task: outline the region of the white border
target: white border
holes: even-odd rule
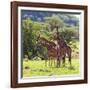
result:
[[[29,83],[38,82],[42,82],[49,81],[47,82],[52,81],[59,81],[74,80],[83,80],[84,78],[84,57],[81,56],[84,56],[84,47],[83,49],[84,45],[84,11],[80,10],[65,9],[60,9],[50,8],[52,9],[48,8],[42,8],[28,7],[18,7],[18,83]],[[21,36],[20,38],[21,34],[21,10],[32,10],[47,11],[52,11],[59,12],[57,11],[61,12],[59,11],[68,12],[77,12],[75,13],[80,12],[81,13],[80,16],[80,24],[79,22],[80,26],[80,31],[79,29],[80,37],[80,75],[68,75],[70,76],[67,75],[63,76],[65,75],[61,76],[50,76],[44,77],[46,76],[42,77],[35,77],[27,78],[29,77],[25,78],[21,78]]]

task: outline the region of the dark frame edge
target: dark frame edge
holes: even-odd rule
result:
[[[88,6],[84,6],[84,82],[87,83],[88,83],[88,57],[87,59],[88,55],[88,51],[87,53],[88,47]]]
[[[33,7],[43,7],[43,8],[47,6],[47,8],[62,8],[73,9],[81,9],[82,10],[88,6],[86,5],[80,5],[68,4],[64,4],[52,3],[47,3],[39,2],[35,2],[21,1],[12,1],[12,3],[17,4],[15,5],[20,6]],[[54,5],[56,4],[56,6]],[[73,7],[74,8],[72,8],[72,7]]]
[[[10,32],[11,36],[11,43],[10,41],[11,49],[11,74],[10,72],[11,78],[11,83],[10,84],[11,88],[16,88],[18,84],[17,81],[17,69],[14,67],[18,67],[16,66],[17,64],[16,65],[17,61],[16,58],[18,57],[14,57],[18,54],[16,54],[16,50],[15,49],[16,45],[15,45],[17,41],[17,37],[15,38],[16,33],[15,28],[16,30],[15,25],[18,26],[16,24],[16,20],[15,20],[17,12],[15,15],[15,12],[17,8],[16,4],[17,6],[17,4],[13,2],[10,3],[11,9],[11,14],[10,12],[11,18],[10,22],[11,20],[11,34]],[[15,55],[14,56],[14,54],[15,54]]]
[[[12,88],[20,88],[33,87],[40,87],[43,86],[41,87],[50,86],[57,86],[61,85],[59,86],[63,85],[67,85],[80,84],[85,84],[86,83],[85,80],[77,80],[71,81],[72,80],[68,81],[61,81],[49,82],[45,82],[31,83],[20,83],[16,85],[14,85],[16,86]]]
[[[11,57],[10,55],[11,61],[10,73],[11,71],[10,76],[11,74],[10,78],[11,76],[10,81],[11,79],[10,85],[12,88],[12,1],[10,4],[10,16],[11,14],[10,19],[10,24],[11,22],[10,26],[11,24],[10,31],[10,36],[11,34],[10,39],[11,40],[10,42],[11,52],[10,50],[11,55],[10,53]]]

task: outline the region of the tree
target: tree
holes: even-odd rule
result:
[[[32,37],[33,39],[32,34],[32,29],[33,23],[30,18],[27,18],[23,20],[22,23],[22,36],[23,40],[22,41],[23,45],[23,49],[24,55],[28,55],[28,57],[30,53],[28,52],[32,52],[33,43],[32,42]]]
[[[66,27],[62,30],[59,31],[61,32],[59,32],[61,37],[63,37],[65,41],[69,44],[71,41],[75,40],[79,40],[79,35],[78,28],[74,27]]]
[[[50,29],[52,32],[55,28],[56,29],[58,33],[58,29],[63,27],[64,26],[64,22],[63,21],[60,17],[56,15],[52,15],[52,17],[45,17],[46,24],[47,22],[48,24]]]
[[[55,29],[57,31],[53,33],[57,35],[55,35],[56,39],[59,39],[60,35],[59,37],[59,30],[63,28],[64,26],[64,22],[58,15],[54,15],[54,14],[50,17],[45,17],[46,24],[47,23],[48,23],[50,30],[52,33]]]
[[[30,59],[36,56],[37,54],[38,56],[37,52],[41,54],[42,58],[44,55],[45,54],[40,52],[45,52],[45,49],[41,47],[41,48],[38,52],[38,49],[36,49],[37,45],[37,38],[39,34],[40,33],[41,33],[42,28],[42,24],[39,22],[32,21],[30,18],[25,18],[27,19],[23,19],[22,22],[22,42],[23,50],[24,54],[23,52],[23,57],[26,55],[28,55],[29,59]]]

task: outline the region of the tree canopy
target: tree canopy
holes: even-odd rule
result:
[[[79,29],[78,25],[76,26],[72,26],[68,27],[62,18],[59,17],[59,15],[54,15],[54,13],[51,17],[47,16],[49,17],[44,17],[44,21],[34,21],[30,18],[28,18],[22,19],[22,33],[21,31],[22,35],[22,40],[23,54],[23,58],[26,54],[29,58],[32,58],[36,56],[38,56],[43,58],[47,58],[46,54],[47,52],[46,48],[43,47],[38,45],[37,42],[37,37],[40,35],[44,37],[49,40],[51,39],[56,31],[58,31],[59,34],[60,32],[60,34],[65,40],[68,44],[72,41],[76,39],[78,40],[79,38],[79,34],[78,30],[79,32],[78,28]]]

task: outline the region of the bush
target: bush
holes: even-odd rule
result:
[[[37,56],[32,59],[33,60],[41,60],[41,58]]]
[[[75,39],[80,37],[75,35],[77,34],[75,33],[78,33],[78,30],[76,28],[72,27],[69,28],[65,27],[63,31],[62,29],[60,32],[60,35],[65,39],[67,43],[69,43],[74,40],[77,40]]]
[[[26,54],[24,60],[26,61],[30,60],[28,58],[28,54],[27,56]]]

